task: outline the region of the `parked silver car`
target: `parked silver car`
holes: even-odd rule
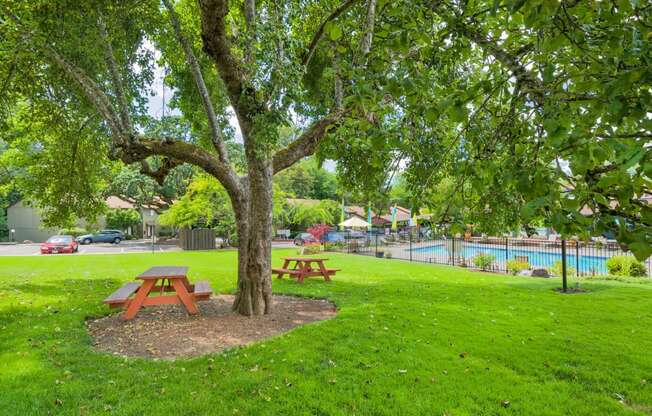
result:
[[[81,244],[86,244],[97,243],[101,242],[108,243],[118,244],[124,239],[124,235],[121,231],[117,230],[102,230],[96,233],[79,236],[76,240]]]

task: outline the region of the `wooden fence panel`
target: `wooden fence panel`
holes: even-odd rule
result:
[[[183,250],[207,250],[216,248],[215,239],[215,234],[213,230],[204,228],[200,229],[181,228],[179,232],[179,239],[180,245]]]

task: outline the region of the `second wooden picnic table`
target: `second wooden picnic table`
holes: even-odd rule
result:
[[[272,273],[276,274],[279,279],[283,277],[284,274],[288,274],[291,277],[295,277],[299,283],[303,283],[305,277],[316,276],[323,276],[326,282],[331,282],[331,276],[341,269],[328,269],[323,263],[329,259],[327,258],[290,257],[285,257],[282,268],[273,268]]]

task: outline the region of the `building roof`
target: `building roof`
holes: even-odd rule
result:
[[[410,210],[403,207],[397,206],[396,218],[397,222],[406,222],[410,220],[411,216]],[[392,218],[391,211],[394,208],[390,208],[390,213],[386,215],[381,215],[380,217],[384,220],[388,222],[392,222]]]
[[[592,215],[594,213],[593,210],[589,207],[585,205],[580,210],[580,214],[586,216]],[[639,198],[640,202],[644,202],[652,205],[652,195],[648,194],[646,194]],[[611,209],[612,208],[617,208],[618,206],[618,201],[611,200],[609,204]]]
[[[114,209],[118,208],[123,209],[127,209],[134,208],[133,204],[118,197],[114,196],[110,196],[106,199],[106,203],[109,208]]]
[[[349,206],[345,206],[345,213],[357,216],[361,218],[366,218],[367,216],[367,208],[355,205],[351,205]],[[376,215],[375,214],[372,209],[372,217]]]

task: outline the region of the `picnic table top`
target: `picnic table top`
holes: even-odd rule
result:
[[[173,278],[184,278],[187,276],[188,266],[156,266],[148,269],[136,277],[137,279],[141,279],[145,280],[150,279]]]
[[[312,261],[323,261],[330,260],[327,258],[320,258],[300,257],[283,257],[284,260],[295,261],[307,262]]]

